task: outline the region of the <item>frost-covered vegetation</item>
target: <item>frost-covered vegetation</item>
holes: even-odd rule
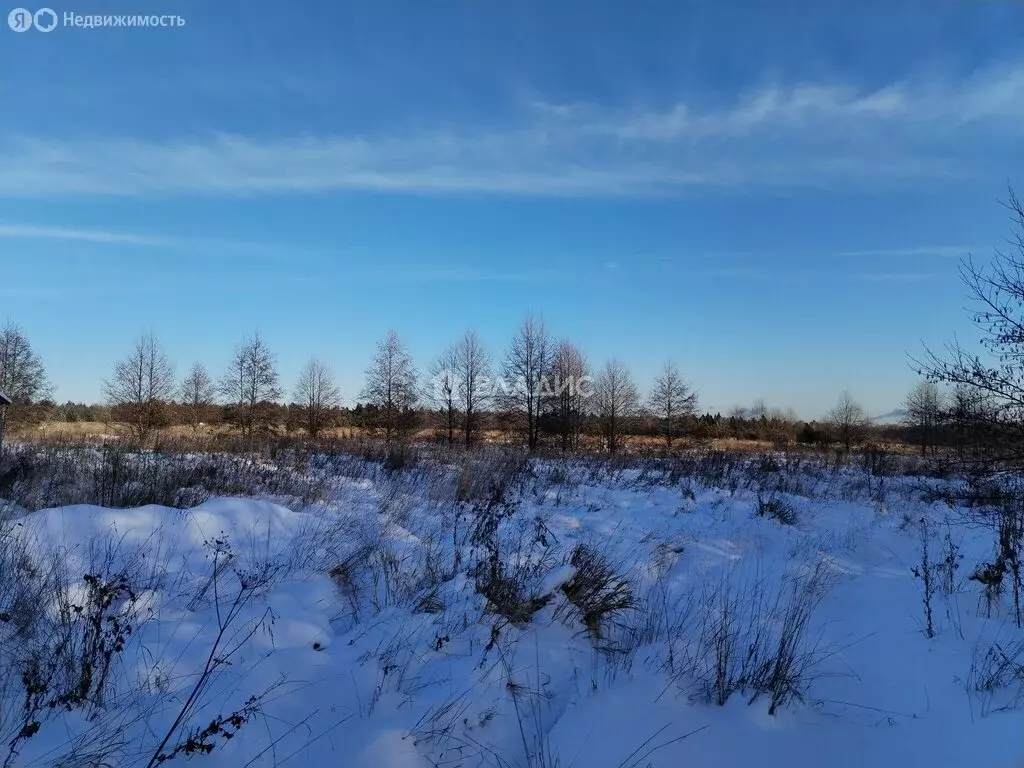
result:
[[[459,766],[621,768],[740,765],[1015,765],[1024,755],[1020,739],[1024,693],[1024,632],[1020,627],[1022,514],[1008,481],[944,476],[919,459],[889,455],[688,453],[661,459],[539,458],[493,447],[468,452],[365,444],[356,452],[253,455],[133,453],[120,446],[8,446],[0,459],[0,756],[4,765],[156,765],[190,758],[209,765]]]

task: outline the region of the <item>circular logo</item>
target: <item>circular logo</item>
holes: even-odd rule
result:
[[[34,13],[33,20],[34,26],[41,32],[50,32],[54,30],[57,25],[57,17],[55,12],[49,8],[41,8]]]
[[[15,8],[8,14],[8,24],[11,29],[16,32],[24,32],[29,30],[33,24],[33,16],[32,12],[24,8]]]

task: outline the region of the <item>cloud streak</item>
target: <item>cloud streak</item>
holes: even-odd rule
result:
[[[103,244],[120,244],[163,247],[174,245],[174,240],[124,233],[94,230],[85,230],[56,227],[9,225],[0,225],[0,238],[29,239],[46,239],[69,240]]]
[[[925,125],[933,136],[947,136],[965,128],[993,123],[1012,124],[1024,114],[1024,62],[989,69],[957,82],[926,81],[894,83],[872,91],[860,91],[848,85],[808,84],[789,86],[773,85],[742,95],[731,108],[701,112],[682,102],[665,111],[616,116],[584,105],[549,105],[535,102],[533,107],[558,119],[586,117],[591,133],[611,135],[629,141],[670,141],[751,137],[756,134],[778,136],[793,132],[812,139],[839,133],[901,130],[918,132]]]
[[[975,252],[986,250],[983,246],[918,246],[916,247],[870,249],[844,252],[839,256],[853,258],[874,258],[907,257],[905,258],[922,257],[961,258]]]
[[[811,269],[784,271],[776,269],[767,269],[744,267],[723,267],[714,269],[701,271],[697,274],[716,279],[734,280],[784,286],[800,284],[815,284],[842,280],[854,282],[885,284],[908,284],[925,282],[937,279],[935,274],[920,272],[866,272],[838,273],[833,271]]]
[[[731,104],[712,106],[680,101],[660,109],[622,110],[587,104],[528,103],[513,124],[380,135],[316,135],[271,137],[219,133],[161,141],[122,137],[81,140],[13,136],[0,141],[0,197],[188,195],[231,196],[312,193],[349,190],[427,194],[490,194],[547,196],[631,196],[677,194],[690,190],[900,185],[968,178],[982,172],[1004,145],[1012,148],[1024,111],[1024,67],[1023,63],[983,71],[956,82],[906,81],[867,91],[840,84],[775,85],[738,96]]]
[[[64,240],[95,244],[137,246],[225,256],[242,255],[247,257],[260,256],[282,260],[305,256],[321,257],[335,253],[327,250],[313,250],[292,244],[287,246],[274,243],[199,237],[175,237],[159,235],[143,235],[138,233],[104,230],[71,228],[59,226],[0,224],[0,239],[31,240]]]
[[[238,253],[248,257],[254,254],[277,257],[289,264],[290,277],[306,281],[318,281],[318,272],[308,277],[294,275],[296,264],[307,258],[314,260],[327,256],[335,260],[340,255],[336,249],[318,250],[269,242],[252,242],[225,240],[197,237],[174,238],[104,230],[75,229],[53,226],[0,224],[0,238],[55,240],[69,240],[90,243],[134,246],[148,248],[170,249],[182,252],[201,252],[228,257]],[[372,282],[401,280],[412,283],[512,283],[548,282],[565,277],[557,270],[512,271],[489,269],[473,265],[426,263],[403,269],[400,274],[387,270],[354,268],[348,273],[350,280]],[[37,295],[24,289],[10,289],[0,295],[19,297]],[[373,260],[365,258],[366,253],[348,253],[358,265]],[[39,291],[38,295],[51,295]]]

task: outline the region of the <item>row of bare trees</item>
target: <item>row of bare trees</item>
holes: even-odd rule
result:
[[[577,449],[586,425],[597,425],[610,452],[620,450],[627,425],[642,414],[653,419],[670,450],[685,418],[695,413],[696,396],[672,362],[667,362],[644,401],[624,362],[613,359],[593,375],[587,358],[576,344],[552,339],[541,319],[527,314],[497,368],[475,331],[469,330],[435,359],[422,383],[408,348],[393,331],[380,342],[359,397],[374,408],[368,424],[389,440],[406,436],[418,426],[424,408],[432,409],[441,438],[470,444],[479,438],[486,413],[499,411],[509,416],[507,424],[532,451],[546,434],[553,435],[563,450]],[[258,333],[244,340],[234,352],[225,373],[217,380],[198,361],[177,385],[173,369],[156,335],[142,334],[102,387],[114,419],[127,425],[133,437],[142,442],[169,422],[168,402],[177,401],[177,415],[195,430],[221,416],[248,439],[269,428],[281,412],[276,404],[284,394],[273,353]],[[916,386],[904,400],[906,433],[920,444],[924,454],[943,444],[962,446],[993,429],[995,422],[1012,423],[991,390],[971,384],[987,377],[962,355],[948,374],[958,374],[948,395],[929,379]],[[44,399],[52,390],[41,362],[22,329],[9,324],[0,333],[0,386],[19,404]],[[306,363],[291,393],[299,424],[314,438],[334,423],[342,398],[330,368],[315,356]],[[866,413],[847,391],[828,417],[829,436],[849,449],[864,438],[870,423]],[[739,420],[792,425],[796,418],[768,410],[760,400],[752,410],[740,410]]]
[[[403,439],[420,425],[427,410],[441,439],[472,445],[498,412],[500,425],[516,434],[532,450],[547,436],[565,451],[577,449],[585,429],[597,428],[610,452],[620,450],[624,433],[653,422],[669,450],[697,409],[697,396],[672,361],[666,362],[646,399],[642,397],[626,365],[615,358],[595,372],[578,346],[566,340],[554,341],[542,320],[527,314],[497,366],[474,330],[468,330],[434,361],[422,382],[406,345],[393,330],[379,343],[359,397],[368,407],[363,425],[375,429],[387,440]],[[172,422],[188,424],[196,433],[204,423],[225,420],[247,440],[272,428],[281,418],[280,400],[284,395],[273,352],[259,332],[242,340],[220,378],[214,378],[202,363],[194,363],[180,383],[158,338],[151,332],[138,336],[130,353],[116,364],[103,389],[112,420],[126,425],[131,437],[142,443]],[[290,392],[289,425],[300,426],[314,439],[337,422],[342,395],[327,364],[314,357],[306,364]],[[51,390],[43,368],[21,328],[9,325],[0,335],[0,380],[17,402],[27,403],[47,396]],[[867,417],[846,394],[832,415],[835,431],[847,446],[859,440]],[[780,417],[760,403],[741,417],[769,423]]]
[[[620,449],[624,423],[638,416],[645,405],[626,365],[614,358],[594,374],[584,353],[570,341],[552,339],[542,319],[527,314],[497,366],[476,332],[470,328],[434,361],[422,382],[407,347],[393,330],[379,344],[366,376],[360,399],[372,408],[371,425],[387,440],[404,438],[416,427],[424,407],[439,417],[441,434],[449,441],[471,445],[480,438],[486,416],[498,410],[508,417],[509,426],[531,450],[539,446],[542,434],[554,434],[562,449],[576,449],[586,424],[596,420],[611,452]],[[202,363],[194,363],[180,382],[161,342],[152,331],[139,335],[129,353],[115,365],[102,390],[113,420],[125,425],[134,441],[144,442],[171,422],[170,402],[177,403],[175,413],[196,431],[215,418],[214,409],[247,440],[268,429],[278,412],[277,403],[284,395],[274,354],[259,332],[242,340],[222,374],[216,379]],[[0,332],[0,387],[19,404],[38,402],[53,392],[41,362],[21,328],[10,324]],[[304,366],[290,394],[305,432],[316,439],[329,425],[341,405],[341,393],[327,364],[314,357]],[[647,414],[657,419],[668,448],[679,433],[681,417],[695,412],[697,397],[671,361],[662,370],[647,401]]]
[[[903,440],[917,444],[923,456],[936,455],[940,449],[953,448],[962,455],[967,444],[980,436],[977,428],[979,420],[986,411],[985,400],[969,387],[959,384],[950,388],[943,388],[938,381],[926,378],[917,383],[905,397],[901,422]],[[848,451],[855,445],[863,441],[870,432],[871,420],[866,412],[847,391],[842,394],[837,404],[829,413],[826,426],[830,429],[830,437],[840,444]]]
[[[269,427],[276,411],[275,405],[282,395],[275,355],[258,332],[247,338],[237,347],[222,377],[216,381],[201,363],[195,363],[180,384],[176,382],[173,367],[157,337],[151,332],[140,336],[127,356],[115,365],[112,376],[104,382],[103,390],[115,420],[126,425],[135,441],[144,442],[156,431],[166,426],[169,419],[168,404],[175,399],[181,404],[187,423],[196,431],[208,420],[218,399],[225,404],[226,419],[248,440]],[[302,412],[303,425],[311,436],[317,437],[327,424],[328,413],[340,405],[340,392],[328,367],[317,358],[312,358],[302,370],[292,394]]]
[[[666,363],[644,402],[626,366],[614,358],[594,375],[584,353],[570,341],[553,341],[542,320],[528,314],[516,332],[500,365],[496,367],[476,332],[469,330],[433,362],[422,383],[407,348],[393,330],[380,342],[359,397],[374,410],[367,423],[388,440],[403,438],[419,426],[424,408],[432,409],[441,439],[469,444],[479,439],[486,415],[497,410],[507,415],[506,426],[518,433],[529,448],[536,448],[544,435],[552,435],[563,450],[575,450],[586,425],[597,425],[609,451],[619,450],[626,425],[643,415],[655,419],[666,446],[671,449],[685,419],[696,411],[697,397],[672,362]],[[283,396],[273,352],[259,333],[242,340],[223,375],[216,380],[200,362],[193,365],[179,385],[161,344],[152,332],[139,337],[129,355],[117,364],[103,389],[114,420],[126,424],[133,438],[141,442],[169,423],[168,402],[177,402],[176,415],[197,432],[203,424],[223,417],[249,440],[281,418],[277,401]],[[912,389],[905,402],[907,433],[926,453],[946,444],[961,447],[978,434],[980,417],[993,421],[991,398],[961,382],[948,394],[928,379]],[[21,327],[10,324],[0,331],[0,385],[19,405],[40,401],[52,391],[43,366]],[[300,426],[314,439],[335,422],[342,397],[329,367],[315,356],[306,364],[290,394]],[[871,420],[847,392],[828,416],[828,436],[849,450],[866,436]],[[790,432],[796,416],[773,411],[759,401],[750,409],[739,409],[730,419],[769,427],[777,421]],[[495,368],[502,386],[496,388]]]
[[[543,432],[555,433],[563,450],[576,449],[586,421],[593,418],[599,426],[609,452],[620,449],[624,423],[642,413],[642,396],[623,362],[613,359],[594,375],[582,350],[567,340],[555,341],[540,318],[528,313],[517,330],[501,362],[497,366],[474,330],[469,329],[432,362],[425,381],[420,382],[409,352],[393,330],[382,341],[367,373],[362,398],[376,408],[378,428],[387,440],[404,436],[416,425],[415,415],[422,404],[437,414],[440,434],[450,443],[461,442],[468,446],[479,439],[485,414],[497,410],[509,417],[509,426],[531,451],[539,446]],[[662,426],[667,446],[671,447],[673,438],[678,434],[680,417],[695,412],[697,397],[675,366],[669,361],[657,379],[647,405]]]

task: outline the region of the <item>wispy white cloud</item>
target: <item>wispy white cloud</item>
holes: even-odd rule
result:
[[[859,258],[920,257],[961,258],[973,252],[987,250],[981,246],[951,246],[922,246],[898,248],[884,248],[849,251],[838,254],[843,257]]]
[[[564,275],[553,269],[522,271],[495,269],[481,266],[438,263],[424,263],[405,268],[399,274],[392,270],[365,269],[358,266],[372,260],[360,251],[354,252],[313,249],[271,242],[251,242],[199,237],[177,237],[146,235],[105,230],[76,229],[54,226],[0,224],[0,238],[58,240],[71,240],[90,243],[122,245],[167,249],[183,252],[201,252],[229,257],[239,254],[249,257],[255,254],[276,257],[287,261],[293,271],[297,262],[309,259],[316,260],[326,255],[335,260],[340,255],[348,255],[358,265],[348,272],[349,280],[371,282],[400,280],[413,283],[513,283],[559,280]],[[22,289],[5,289],[0,296],[50,296],[49,292],[32,293]],[[293,272],[287,278],[316,282],[318,271],[306,278]]]
[[[547,195],[649,195],[710,188],[913,184],[983,174],[978,158],[993,157],[1001,139],[1012,148],[1024,111],[1024,63],[1015,63],[956,81],[909,80],[866,91],[842,84],[775,85],[742,95],[726,106],[684,101],[655,109],[615,109],[589,104],[528,103],[514,124],[388,135],[314,135],[268,138],[229,133],[161,141],[116,137],[87,140],[11,137],[0,142],[0,196],[97,195],[228,195],[314,193],[340,189],[388,192]]]
[[[291,263],[308,258],[315,260],[325,255],[336,259],[340,253],[336,250],[320,250],[267,242],[251,242],[199,237],[175,237],[124,232],[35,225],[0,224],[0,238],[69,240],[101,244],[123,245],[215,254],[226,257],[238,254],[246,256],[263,255],[287,260]],[[548,282],[564,278],[564,274],[554,269],[522,271],[483,268],[471,265],[426,263],[404,270],[400,276],[390,272],[355,268],[349,277],[356,281],[401,280],[414,283],[505,283]],[[698,272],[707,277],[785,285],[837,278],[833,270],[800,269],[784,271],[746,266],[722,266]],[[919,256],[960,257],[974,249],[963,246],[919,246],[899,248],[883,248],[843,252],[837,256],[852,258]],[[865,271],[846,274],[844,279],[863,282],[911,283],[932,280],[936,275],[927,272],[887,271]],[[602,263],[604,273],[615,273],[621,269],[619,261],[609,260]],[[2,295],[30,296],[23,289]],[[50,293],[42,292],[36,297],[50,297]],[[349,254],[361,264],[365,259]],[[663,266],[672,263],[662,259]],[[712,258],[725,258],[720,253]],[[746,254],[748,259],[759,254]]]
[[[168,246],[173,244],[172,240],[125,233],[96,230],[71,229],[58,227],[7,225],[0,224],[0,238],[31,239],[47,239],[72,240],[105,244],[121,244],[151,246]]]
[[[936,278],[935,274],[924,272],[860,272],[844,273],[826,269],[796,269],[786,270],[744,267],[723,267],[699,272],[704,276],[717,279],[780,285],[811,284],[821,282],[834,282],[838,280],[872,283],[917,283],[929,281]]]
[[[853,279],[865,282],[884,283],[915,283],[926,282],[935,279],[935,274],[916,272],[869,272],[857,274],[852,276]]]
[[[666,110],[616,114],[579,104],[559,106],[534,102],[534,107],[557,119],[586,120],[588,131],[629,140],[669,141],[748,137],[757,132],[781,135],[793,131],[817,141],[829,134],[899,128],[918,131],[923,124],[931,135],[941,135],[981,123],[1015,124],[1024,114],[1024,62],[985,70],[961,81],[904,81],[866,92],[847,85],[823,84],[773,85],[745,94],[727,109],[699,111],[682,102]]]
[[[361,280],[394,282],[396,280],[413,283],[526,283],[558,280],[565,276],[554,270],[514,271],[459,265],[431,264],[420,264],[403,268],[400,273],[385,271],[354,272],[351,277],[357,282]]]
[[[142,234],[118,231],[74,228],[60,226],[0,224],[0,239],[31,240],[66,240],[97,244],[138,246],[190,252],[216,254],[228,257],[238,254],[248,257],[255,255],[293,259],[297,256],[315,256],[334,255],[333,251],[306,249],[293,244],[286,246],[274,243],[202,237],[188,237]]]

